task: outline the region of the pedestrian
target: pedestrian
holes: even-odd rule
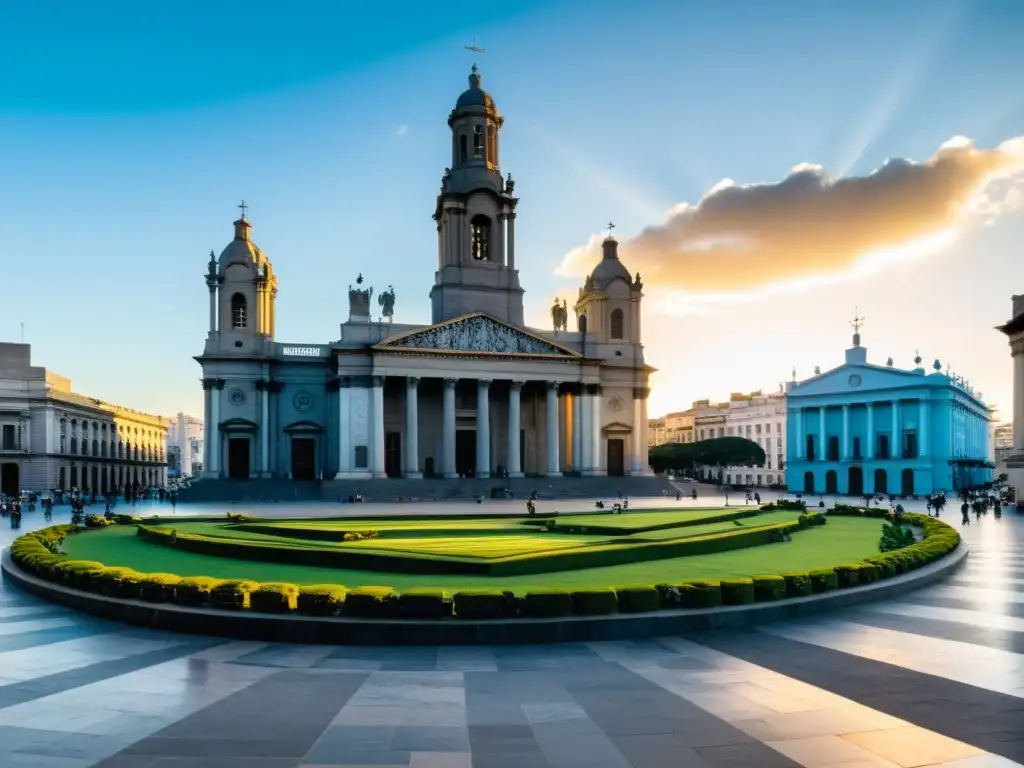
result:
[[[970,525],[970,519],[969,508],[968,503],[964,502],[961,507],[962,519],[962,525]]]

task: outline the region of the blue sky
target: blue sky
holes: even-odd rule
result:
[[[153,412],[202,411],[197,355],[206,333],[205,261],[229,242],[239,199],[248,201],[254,239],[271,257],[279,278],[278,339],[319,343],[335,338],[347,312],[346,289],[360,271],[378,290],[395,285],[397,322],[428,322],[436,240],[430,215],[448,152],[446,116],[465,85],[471,58],[462,46],[477,37],[484,83],[505,115],[501,163],[518,181],[517,259],[532,321],[545,324],[552,295],[574,296],[579,280],[554,275],[568,251],[584,244],[611,218],[625,242],[682,202],[695,204],[725,177],[742,184],[779,182],[799,163],[819,164],[836,177],[866,175],[891,157],[927,161],[952,136],[964,135],[986,149],[1024,133],[1023,3],[1012,2],[676,2],[362,3],[299,2],[286,13],[273,2],[86,3],[53,1],[0,3],[0,243],[5,291],[0,306],[0,338],[17,342],[22,321],[36,361],[71,378],[77,391]],[[645,324],[648,360],[657,367],[651,414],[741,390],[774,389],[795,364],[802,375],[840,362],[855,304],[869,320],[863,332],[871,357],[909,366],[914,353],[951,362],[995,403],[1009,408],[1010,362],[1004,339],[990,329],[1009,315],[1011,293],[1024,290],[1024,221],[1018,208],[963,233],[952,246],[871,276],[682,315],[665,310],[656,275],[650,275]]]

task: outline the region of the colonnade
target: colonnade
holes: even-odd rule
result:
[[[888,456],[880,458],[896,458],[902,455],[904,448],[902,437],[904,428],[902,414],[906,405],[916,403],[918,410],[916,458],[925,458],[929,456],[931,410],[930,401],[924,399],[913,401],[891,400],[830,406],[822,405],[815,407],[793,409],[796,422],[796,455],[799,460],[807,460],[807,434],[816,434],[818,438],[817,460],[827,460],[827,414],[829,410],[841,409],[842,419],[839,446],[839,461],[876,458],[879,434],[889,436]],[[861,445],[861,455],[854,456],[850,418],[851,407],[866,409],[865,445]],[[889,424],[876,417],[876,406],[886,406],[891,412]],[[809,422],[817,421],[817,433],[809,432]]]
[[[542,472],[548,476],[560,476],[564,469],[584,475],[602,475],[607,473],[607,462],[602,447],[600,385],[544,381],[543,427],[545,436]],[[384,376],[372,377],[369,400],[367,462],[362,466],[352,442],[354,427],[349,399],[353,390],[343,385],[339,394],[339,479],[365,473],[375,478],[386,477]],[[491,434],[492,379],[473,379],[476,388],[474,477],[489,478],[494,468]],[[402,475],[407,478],[421,478],[419,405],[421,378],[405,377],[404,435],[402,441]],[[440,454],[436,473],[446,478],[459,478],[456,460],[456,388],[460,379],[448,377],[442,379]],[[524,473],[521,461],[522,391],[529,381],[509,379],[507,393],[507,445],[505,470],[510,478],[522,477]],[[647,467],[645,430],[634,424],[632,444],[624,459],[624,470],[629,473],[642,473]],[[646,417],[646,390],[637,390],[641,402],[634,405],[634,413]]]

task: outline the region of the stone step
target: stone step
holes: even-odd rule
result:
[[[527,499],[535,492],[539,498],[616,498],[619,494],[637,497],[675,494],[676,488],[664,477],[563,477],[432,479],[410,479],[340,480],[302,482],[279,479],[223,480],[199,480],[180,492],[179,503],[269,501],[342,501],[361,493],[365,501],[433,500],[487,498],[504,498],[504,490],[509,490],[513,498]]]

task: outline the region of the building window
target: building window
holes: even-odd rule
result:
[[[877,454],[879,458],[884,459],[890,458],[889,441],[888,435],[880,434],[878,438]]]
[[[756,485],[760,486],[762,483],[762,477],[759,473],[756,477]]]
[[[488,125],[487,133],[488,137],[487,154],[488,159],[491,166],[496,167],[498,166],[498,160],[496,134],[495,127],[492,125]]]
[[[247,325],[247,305],[246,298],[240,293],[235,293],[231,299],[231,320],[233,329],[244,329]]]
[[[99,444],[98,440],[94,438],[92,441],[92,447],[91,452],[93,456],[99,456]]]
[[[484,128],[480,125],[474,125],[473,144],[473,154],[475,159],[484,159]]]
[[[751,425],[747,424],[749,425],[745,425],[745,435],[748,439],[751,435],[752,431],[751,429]]]
[[[815,435],[806,435],[806,457],[808,461],[814,461],[816,454]]]
[[[862,459],[860,437],[853,437],[853,454],[852,458],[855,460],[859,460]]]
[[[904,443],[903,458],[917,458],[918,454],[918,447],[916,431],[910,430],[904,433]]]
[[[483,215],[476,215],[471,222],[471,251],[473,260],[484,261],[489,261],[489,251],[490,219]]]
[[[764,447],[766,452],[770,451],[771,449],[771,438],[767,436],[764,440]]]
[[[3,425],[2,436],[2,446],[3,450],[16,450],[16,430],[14,425]]]
[[[838,436],[828,436],[828,461],[839,461],[839,440]]]
[[[623,339],[623,313],[621,309],[616,309],[611,312],[610,323],[610,337],[613,339]]]
[[[459,137],[459,163],[464,163],[468,160],[467,153],[467,138],[465,134],[461,134]]]
[[[781,434],[782,430],[782,426],[781,422],[777,422],[776,425],[776,434]]]
[[[756,425],[755,426],[755,434],[760,435],[762,431],[761,426],[762,425],[758,424]]]

